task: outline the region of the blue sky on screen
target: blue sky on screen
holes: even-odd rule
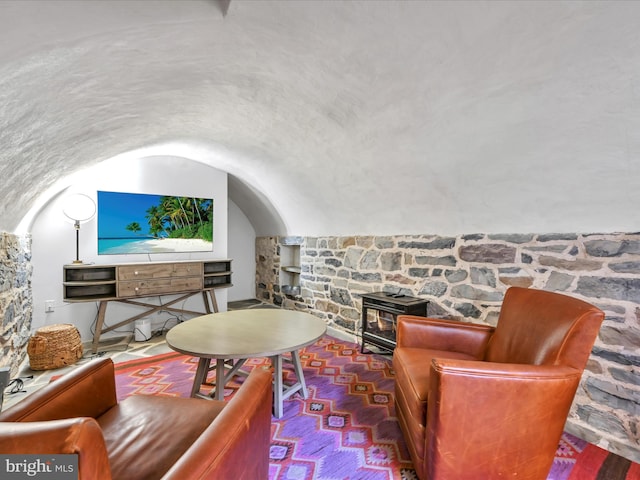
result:
[[[138,233],[143,235],[148,233],[148,223],[146,217],[146,210],[152,206],[160,204],[161,195],[111,192],[98,191],[98,200],[97,204],[98,216],[98,238],[124,238],[135,236],[131,231],[126,230],[126,226],[134,222],[138,222],[142,230]]]

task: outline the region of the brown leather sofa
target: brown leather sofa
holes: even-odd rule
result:
[[[399,315],[397,327],[397,344],[393,357],[395,376],[395,402],[398,419],[418,476],[422,480],[498,479],[543,480],[547,478],[578,385],[604,316],[602,311],[583,301],[560,294],[537,290],[512,287],[506,293],[496,327],[454,321]]]
[[[0,414],[0,453],[41,454],[78,454],[79,480],[198,479],[267,479],[272,401],[272,373],[266,368],[255,368],[233,398],[228,402],[188,398],[135,395],[117,403],[113,362],[109,358],[92,361],[54,381]]]

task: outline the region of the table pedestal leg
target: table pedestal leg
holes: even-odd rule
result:
[[[197,397],[200,390],[200,387],[204,382],[206,380],[206,376],[209,370],[210,362],[210,358],[200,358],[198,364],[191,392],[191,397]]]
[[[223,359],[216,359],[216,378],[215,395],[215,399],[222,401],[224,400],[224,389],[227,379],[225,375],[225,363]]]
[[[306,385],[298,351],[292,351],[291,353],[292,361],[294,368],[295,373],[297,378],[300,385],[301,395],[305,400],[308,396],[308,391]]]
[[[274,369],[273,392],[273,412],[275,417],[278,418],[282,417],[283,413],[283,391],[282,362],[282,355],[279,355],[270,357]]]
[[[306,399],[308,396],[308,392],[298,351],[291,351],[291,360],[297,380],[293,385],[285,385],[283,379],[283,359],[282,355],[271,356],[270,359],[274,370],[273,387],[273,413],[276,418],[281,418],[283,414],[283,401],[288,398],[296,392],[300,391],[302,397]],[[208,396],[217,400],[224,401],[224,387],[233,376],[238,373],[243,373],[238,371],[244,364],[247,359],[238,359],[229,370],[225,372],[225,359],[216,359],[216,381],[215,390]],[[206,381],[206,377],[210,369],[211,358],[200,358],[198,364],[191,393],[191,397],[199,396],[204,397],[204,395],[199,393],[202,384]]]
[[[285,385],[283,381],[282,369],[283,361],[282,355],[270,357],[274,371],[273,391],[274,399],[273,411],[276,418],[280,418],[283,414],[283,401],[295,393],[300,391],[303,398],[308,398],[308,392],[300,360],[298,351],[291,351],[291,357],[297,381],[291,385]]]
[[[238,374],[247,375],[246,373],[238,370],[244,365],[246,359],[237,359],[235,362],[231,359],[231,367],[225,373],[225,359],[216,359],[215,362],[216,377],[215,388],[208,396],[200,393],[201,385],[205,383],[210,369],[211,358],[200,358],[198,364],[191,393],[191,397],[211,398],[218,400],[224,401],[224,388],[234,375]]]

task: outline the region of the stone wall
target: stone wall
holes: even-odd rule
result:
[[[427,313],[431,316],[463,319],[496,325],[504,292],[510,286],[529,287],[562,292],[586,300],[605,311],[606,317],[571,410],[567,429],[588,441],[638,462],[640,456],[640,234],[518,234],[496,235],[473,234],[449,237],[425,235],[408,236],[300,237],[301,248],[300,294],[294,296],[281,294],[280,284],[280,249],[291,237],[261,237],[256,239],[256,290],[258,298],[290,309],[305,310],[323,318],[333,327],[357,335],[360,330],[361,293],[376,291],[397,292],[430,300]]]
[[[26,348],[30,335],[33,303],[32,299],[31,280],[32,269],[31,258],[31,238],[2,233],[0,239],[0,317],[2,321],[2,327],[0,331],[0,346],[2,353],[0,360],[0,367],[10,366],[11,378],[17,376],[21,364],[26,356]]]

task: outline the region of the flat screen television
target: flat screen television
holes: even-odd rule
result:
[[[213,251],[213,199],[178,196],[98,191],[97,202],[98,255],[197,252]]]

